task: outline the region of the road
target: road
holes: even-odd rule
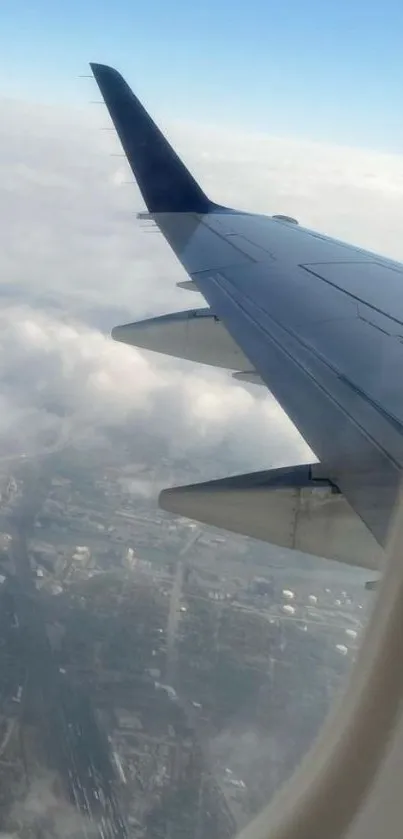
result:
[[[184,571],[184,562],[178,559],[176,566],[174,579],[170,595],[170,601],[168,617],[166,639],[167,639],[166,662],[166,681],[168,685],[173,685],[175,678],[177,651],[177,632],[181,615],[180,609]]]

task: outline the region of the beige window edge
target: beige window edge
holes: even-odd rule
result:
[[[386,571],[374,604],[370,622],[345,692],[336,703],[315,744],[295,774],[274,799],[239,835],[240,839],[365,839],[402,839],[403,834],[403,499],[402,493],[389,541]]]

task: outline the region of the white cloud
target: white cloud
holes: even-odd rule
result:
[[[10,306],[0,313],[0,380],[3,400],[0,425],[0,452],[18,451],[22,440],[25,453],[58,449],[70,443],[82,446],[98,440],[104,429],[120,429],[127,435],[139,433],[139,428],[165,437],[175,453],[190,451],[201,445],[216,446],[239,430],[238,441],[251,458],[260,456],[258,446],[268,432],[277,437],[268,458],[283,463],[290,444],[298,451],[304,451],[290,425],[272,398],[256,399],[241,386],[231,384],[223,373],[173,363],[114,342],[99,331],[79,323],[66,323],[45,311]]]
[[[114,133],[96,131],[96,117],[6,102],[3,106],[3,130],[0,142],[1,211],[0,242],[1,298],[0,327],[0,450],[23,445],[28,450],[74,441],[88,444],[104,432],[104,427],[120,429],[129,436],[136,422],[168,440],[172,451],[190,454],[199,448],[217,447],[224,441],[234,458],[234,468],[262,468],[306,458],[307,449],[274,401],[262,391],[233,384],[227,374],[153,356],[113,343],[106,334],[115,323],[197,304],[195,296],[177,289],[174,284],[186,276],[160,235],[134,218],[143,205],[136,186],[123,184],[130,176],[125,161],[108,155],[120,151]],[[403,218],[403,160],[397,157],[257,136],[238,136],[195,126],[171,125],[169,134],[201,182],[216,200],[263,212],[284,212],[298,217],[301,223],[402,259],[403,249],[399,219]],[[99,124],[107,124],[96,111]]]

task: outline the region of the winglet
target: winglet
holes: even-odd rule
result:
[[[90,66],[120,139],[131,168],[150,213],[194,212],[203,214],[212,211],[216,205],[209,200],[118,71],[106,65],[90,62]]]

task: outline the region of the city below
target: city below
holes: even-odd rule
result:
[[[159,473],[127,455],[114,458],[68,450],[35,458],[17,457],[0,461],[0,830],[16,837],[62,837],[224,839],[232,836],[265,804],[298,763],[312,741],[355,656],[371,598],[364,573],[220,532],[160,513],[155,503],[157,481],[187,468],[164,459]]]

